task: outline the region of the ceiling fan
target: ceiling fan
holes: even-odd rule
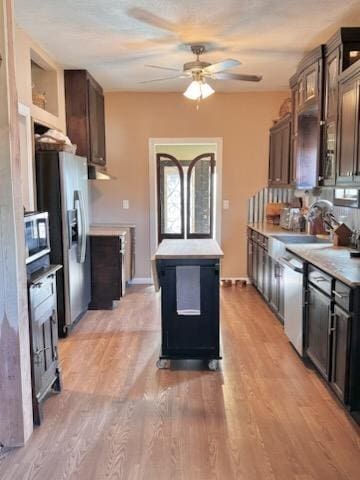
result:
[[[198,101],[207,97],[216,92],[207,82],[208,79],[219,80],[236,80],[243,81],[258,82],[262,80],[262,76],[226,72],[226,70],[233,68],[242,64],[238,60],[230,59],[226,59],[220,62],[213,64],[200,60],[200,56],[206,52],[205,46],[198,44],[191,44],[190,47],[193,54],[196,55],[196,60],[184,64],[182,69],[155,65],[145,65],[148,67],[164,70],[179,72],[174,76],[144,81],[139,83],[147,83],[170,80],[180,78],[191,78],[192,81],[184,93],[187,98]]]

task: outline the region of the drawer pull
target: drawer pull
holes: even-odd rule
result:
[[[34,353],[34,360],[35,364],[39,365],[42,361],[42,357],[39,355],[43,352],[50,349],[50,347],[46,347],[39,349],[38,347]]]
[[[320,276],[318,277],[314,277],[314,280],[317,282],[328,282],[329,280],[324,277]]]
[[[334,289],[332,293],[337,297],[341,299],[348,298],[349,298],[349,294],[344,292],[338,292],[335,290]]]

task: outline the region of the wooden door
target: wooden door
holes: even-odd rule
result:
[[[264,283],[264,250],[262,246],[258,245],[258,249],[257,268],[257,284],[258,290],[262,293],[263,293]]]
[[[337,183],[350,183],[353,181],[355,158],[357,150],[357,145],[358,105],[358,81],[355,77],[340,85],[339,92],[339,123],[338,134]]]
[[[309,285],[308,292],[308,299],[306,325],[306,352],[308,356],[322,375],[329,381],[330,362],[329,359],[329,330],[331,307],[331,299],[311,285]]]
[[[247,271],[248,277],[251,283],[253,283],[253,243],[251,238],[248,238],[247,247]]]
[[[39,408],[39,404],[42,400],[44,396],[58,377],[57,365],[58,353],[57,349],[58,341],[58,331],[56,301],[56,291],[55,276],[51,275],[32,285],[29,290],[30,320],[31,343],[32,375],[34,406],[34,420],[35,424],[40,424],[41,420],[41,412]]]
[[[279,309],[279,272],[280,264],[273,259],[271,259],[270,266],[270,272],[269,299],[272,307],[277,313]]]
[[[289,179],[290,157],[290,151],[291,129],[291,125],[289,120],[281,129],[281,184],[286,185],[289,183]]]
[[[93,163],[102,166],[106,164],[105,151],[105,125],[104,102],[103,94],[94,86],[90,80],[88,80],[88,89],[89,111],[90,148],[90,153],[91,163]]]
[[[253,249],[252,264],[253,284],[256,288],[258,284],[258,253],[259,247],[254,241],[253,243]]]
[[[270,293],[270,277],[271,259],[268,254],[266,250],[264,252],[264,263],[263,284],[263,294],[267,301],[268,299],[269,301]]]
[[[269,167],[269,183],[273,185],[277,184],[281,184],[282,174],[282,134],[281,129],[275,128],[270,131],[270,144]]]
[[[332,366],[331,383],[336,393],[343,402],[346,403],[348,398],[349,359],[350,341],[351,315],[335,305],[334,312],[332,332],[333,330],[332,352]]]

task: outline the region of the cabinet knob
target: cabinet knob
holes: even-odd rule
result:
[[[277,183],[279,180],[280,182],[280,178],[276,178]]]
[[[319,176],[318,179],[319,181],[323,181],[324,179],[324,177],[323,176]]]

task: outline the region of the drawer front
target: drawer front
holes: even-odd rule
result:
[[[330,296],[332,292],[333,288],[332,289],[333,281],[331,276],[325,273],[312,265],[309,265],[308,272],[308,278],[309,282],[316,286],[320,290],[324,292]]]
[[[54,277],[48,277],[43,280],[31,286],[30,291],[32,307],[35,308],[42,303],[48,299],[48,298],[53,296],[55,291],[54,284]]]
[[[344,284],[338,280],[336,280],[335,283],[335,287],[333,291],[335,303],[340,306],[346,311],[351,312],[352,310],[352,291],[350,287]]]

